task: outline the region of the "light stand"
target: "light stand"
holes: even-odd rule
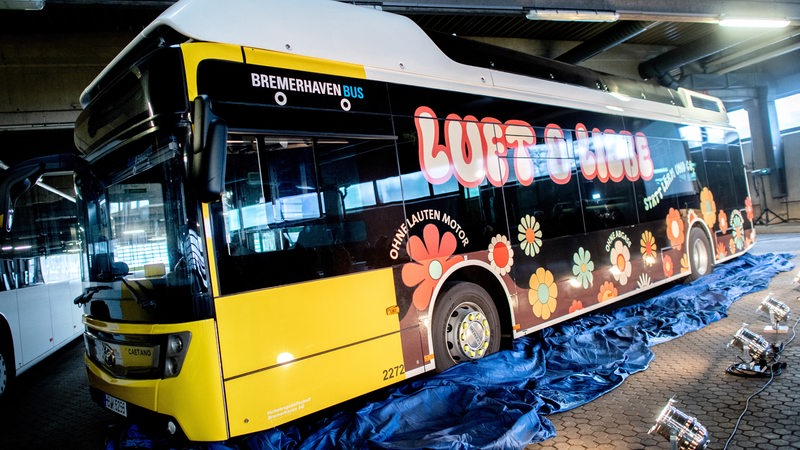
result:
[[[767,197],[764,182],[764,177],[768,176],[771,172],[771,168],[763,168],[761,169],[757,169],[750,172],[753,177],[758,180],[761,188],[759,193],[762,202],[761,207],[761,213],[755,218],[754,223],[755,224],[768,226],[772,220],[777,220],[779,224],[787,221],[783,218],[781,216],[770,209],[767,204]],[[770,213],[775,217],[770,218]]]
[[[726,369],[726,373],[737,376],[746,377],[767,377],[780,375],[781,371],[785,367],[785,363],[781,363],[777,362],[777,358],[782,350],[782,343],[780,346],[771,344],[763,337],[747,329],[746,322],[735,334],[728,347],[732,346],[738,348],[752,359],[748,362],[740,356],[738,356],[741,362],[733,364]]]
[[[770,325],[765,326],[764,332],[785,333],[788,331],[788,326],[784,325],[780,325],[780,323],[788,318],[791,313],[790,308],[784,303],[774,298],[771,293],[762,300],[761,305],[757,308],[757,312],[767,313],[770,318]]]
[[[669,441],[672,450],[701,450],[706,448],[709,442],[709,435],[707,429],[694,418],[687,415],[673,406],[677,401],[672,397],[668,403],[662,410],[657,419],[655,424],[649,430],[648,434],[656,433]]]

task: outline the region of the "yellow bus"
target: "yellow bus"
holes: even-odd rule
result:
[[[510,346],[511,340],[682,277],[696,278],[712,270],[714,264],[747,251],[756,237],[739,141],[719,100],[687,89],[672,90],[424,32],[407,18],[338,2],[317,0],[182,0],[164,12],[113,60],[81,95],[83,110],[74,135],[80,155],[45,158],[10,170],[1,186],[17,189],[48,170],[74,170],[85,255],[84,286],[86,361],[92,394],[102,406],[125,417],[147,415],[194,441],[218,441],[274,427],[419,374],[476,360]],[[2,212],[14,204],[6,189]]]

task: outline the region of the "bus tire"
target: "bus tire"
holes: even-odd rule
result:
[[[499,318],[495,304],[486,290],[476,284],[467,282],[459,282],[448,289],[439,297],[433,311],[432,332],[433,347],[437,373],[441,372],[461,362],[473,361],[500,350],[501,330]]]
[[[16,372],[13,361],[13,350],[11,347],[10,343],[4,340],[0,342],[0,404],[8,398],[15,375]]]
[[[688,248],[690,268],[690,274],[687,278],[687,282],[691,282],[699,278],[712,272],[714,267],[712,248],[707,234],[700,227],[693,227],[690,232],[689,237],[689,244]]]

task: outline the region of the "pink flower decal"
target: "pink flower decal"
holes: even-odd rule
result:
[[[401,274],[403,283],[409,287],[416,287],[412,298],[414,306],[419,310],[425,310],[429,305],[433,291],[441,277],[454,265],[461,260],[452,256],[456,249],[457,242],[455,236],[449,232],[445,232],[441,237],[438,228],[433,224],[427,224],[423,230],[423,240],[415,235],[410,237],[407,246],[407,251],[413,261],[404,265]]]

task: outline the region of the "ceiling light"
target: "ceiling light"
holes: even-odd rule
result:
[[[676,400],[671,398],[668,403],[662,410],[653,426],[647,434],[657,433],[669,441],[674,444],[671,448],[685,450],[694,450],[705,449],[709,442],[709,435],[707,429],[694,418],[689,416],[673,406]]]
[[[45,0],[0,0],[0,9],[23,10],[42,10],[45,4]]]
[[[526,18],[530,20],[568,21],[595,22],[614,22],[619,20],[619,14],[614,11],[578,10],[542,9],[531,9],[526,13]]]
[[[780,28],[787,27],[790,23],[790,21],[785,19],[770,19],[748,18],[724,18],[719,20],[719,25],[726,27],[753,28]]]

